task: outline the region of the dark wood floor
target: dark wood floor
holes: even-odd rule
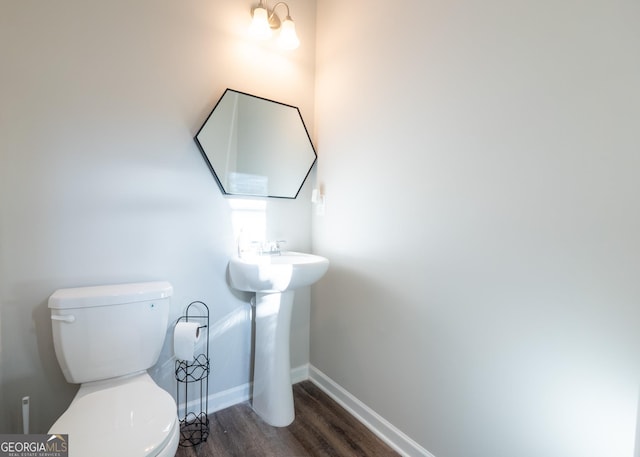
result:
[[[323,457],[349,457],[353,456],[370,457],[390,457],[399,455],[311,382],[305,381],[293,386],[296,418],[290,426],[279,428],[268,425],[255,414],[247,402],[217,412],[210,416],[210,434],[206,442],[191,448],[179,447],[176,457]]]

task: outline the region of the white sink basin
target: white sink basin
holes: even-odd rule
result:
[[[254,358],[252,405],[255,412],[270,425],[281,427],[289,425],[294,419],[294,407],[290,371],[290,349],[289,345],[290,327],[295,289],[308,286],[320,279],[328,270],[329,262],[326,258],[315,255],[292,252],[284,252],[280,255],[264,256],[255,256],[248,258],[232,258],[229,263],[229,274],[232,287],[242,291],[255,292],[255,315]]]
[[[325,257],[289,251],[278,255],[259,255],[248,258],[232,258],[229,264],[229,272],[232,286],[237,290],[253,292],[276,293],[311,285],[320,279],[328,270],[329,262]]]

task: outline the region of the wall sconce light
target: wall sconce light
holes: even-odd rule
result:
[[[281,29],[278,39],[278,44],[282,49],[291,50],[295,49],[299,46],[300,42],[295,29],[295,24],[291,18],[288,5],[284,2],[277,2],[271,9],[261,0],[258,5],[252,9],[252,21],[249,30],[250,35],[255,38],[261,40],[266,40],[272,37],[273,30]],[[281,21],[274,9],[283,4],[286,8],[286,17],[284,21]]]

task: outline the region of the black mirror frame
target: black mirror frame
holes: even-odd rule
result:
[[[233,89],[227,88],[217,102],[195,135],[194,139],[210,171],[214,177],[222,193],[226,195],[248,197],[262,197],[288,199],[296,199],[313,168],[317,161],[317,153],[314,146],[303,118],[298,107],[273,100],[247,93]],[[289,108],[295,109],[297,113],[312,150],[314,157],[312,162],[301,181],[299,186],[294,196],[263,195],[243,194],[229,192],[226,190],[214,168],[206,152],[204,147],[198,139],[200,133],[206,125],[217,108],[228,92],[233,92],[238,94],[273,103]]]

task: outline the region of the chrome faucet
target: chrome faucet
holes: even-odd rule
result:
[[[281,255],[281,245],[286,242],[285,240],[265,241],[249,241],[245,240],[241,233],[238,239],[237,245],[238,257],[241,258],[259,255]]]
[[[261,255],[281,255],[281,244],[287,242],[284,240],[278,240],[276,241],[269,241],[262,244],[260,252]]]

